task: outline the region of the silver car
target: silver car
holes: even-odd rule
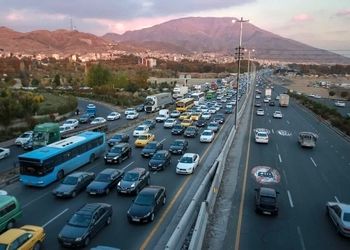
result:
[[[328,214],[334,224],[335,224],[337,232],[342,235],[348,237],[350,237],[350,205],[348,204],[337,202],[328,202],[326,205],[327,214]]]

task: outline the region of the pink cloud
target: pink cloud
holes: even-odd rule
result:
[[[350,9],[344,9],[346,10],[341,10],[336,13],[336,16],[340,17],[345,16],[350,16]]]
[[[313,20],[313,17],[307,14],[303,13],[298,15],[297,15],[292,18],[293,21],[298,22],[304,22]]]

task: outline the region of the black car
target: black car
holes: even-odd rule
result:
[[[278,211],[277,198],[279,192],[272,188],[261,187],[255,189],[256,193],[255,198],[255,211],[258,213],[274,215],[278,215]]]
[[[156,170],[156,171],[165,169],[165,167],[170,167],[171,163],[171,155],[168,150],[160,150],[156,152],[150,160],[148,165],[150,170]]]
[[[79,120],[78,118],[79,123],[89,123],[93,120],[94,116],[93,115],[88,113],[85,113],[79,117]]]
[[[207,125],[207,121],[205,119],[201,118],[195,122],[195,125],[198,127],[203,127]]]
[[[156,121],[154,120],[148,119],[150,120],[145,120],[142,124],[146,125],[150,128],[148,129],[152,129],[155,128],[156,124]]]
[[[198,131],[197,127],[193,126],[189,126],[189,128],[188,126],[184,132],[184,136],[187,137],[196,137],[198,135]]]
[[[114,146],[108,151],[104,157],[105,162],[106,164],[111,163],[119,163],[119,164],[123,161],[131,157],[132,148],[131,148],[130,144],[126,143],[121,143]]]
[[[130,223],[133,222],[141,223],[146,222],[150,222],[154,220],[155,215],[159,210],[166,202],[166,192],[165,187],[157,186],[150,186],[143,189],[138,195],[128,210],[127,215],[128,220]]]
[[[163,143],[162,143],[158,141],[151,141],[142,149],[141,154],[144,157],[150,157],[154,155],[157,151],[163,149]]]
[[[174,135],[180,135],[184,133],[185,129],[185,127],[179,124],[175,124],[177,125],[174,125],[171,131],[171,134]]]
[[[222,114],[218,113],[220,114],[215,114],[213,117],[213,121],[216,122],[221,123],[219,124],[223,124],[225,120],[225,116],[226,115]]]
[[[139,104],[141,105],[137,105],[135,108],[136,111],[139,112],[143,112],[144,110],[144,104]]]
[[[122,178],[124,174],[124,172],[123,171],[111,168],[107,168],[98,174],[94,181],[93,181],[88,185],[86,190],[88,194],[92,195],[107,194],[115,187]]]
[[[182,154],[187,150],[188,146],[188,141],[184,139],[176,139],[170,146],[169,151],[173,154]]]
[[[111,204],[101,203],[89,203],[82,206],[78,211],[77,210],[67,222],[58,235],[58,240],[61,245],[67,247],[87,247],[92,239],[105,225],[109,225],[112,220],[113,210]]]
[[[135,168],[131,170],[127,171],[121,181],[118,183],[117,190],[118,193],[127,194],[138,194],[142,188],[150,184],[150,172],[143,168]]]
[[[269,106],[275,106],[275,102],[274,101],[270,101],[269,104]]]
[[[118,134],[114,134],[107,142],[109,146],[114,146],[116,144],[123,142],[128,142],[129,140],[129,135],[125,133],[116,133]]]
[[[69,175],[64,178],[61,183],[57,188],[52,191],[52,194],[56,196],[57,197],[70,197],[74,198],[77,194],[86,189],[87,186],[94,180],[95,176],[95,174],[91,172],[77,172]]]

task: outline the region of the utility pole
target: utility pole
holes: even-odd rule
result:
[[[235,117],[235,129],[237,129],[237,125],[238,107],[238,100],[239,88],[240,70],[240,65],[243,54],[242,51],[242,33],[243,23],[245,22],[249,22],[249,20],[244,20],[242,16],[241,18],[242,19],[235,21],[240,23],[240,32],[239,43],[239,47],[235,49],[238,51],[236,54],[238,58],[238,68],[237,77],[236,100]]]

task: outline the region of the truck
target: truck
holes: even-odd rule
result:
[[[88,104],[86,108],[86,111],[85,112],[90,115],[90,117],[94,118],[96,115],[96,106],[93,104]]]
[[[180,98],[184,98],[184,97],[189,91],[189,90],[188,86],[176,86],[175,88],[174,86],[173,93],[173,98],[175,99]]]
[[[149,113],[154,112],[155,112],[168,106],[173,103],[173,101],[171,93],[167,92],[163,93],[161,93],[149,96],[146,97],[144,105],[145,112]]]
[[[289,95],[287,94],[280,94],[279,105],[281,107],[288,107],[289,103]]]
[[[272,89],[270,88],[266,88],[265,91],[265,98],[271,99],[272,91]]]

